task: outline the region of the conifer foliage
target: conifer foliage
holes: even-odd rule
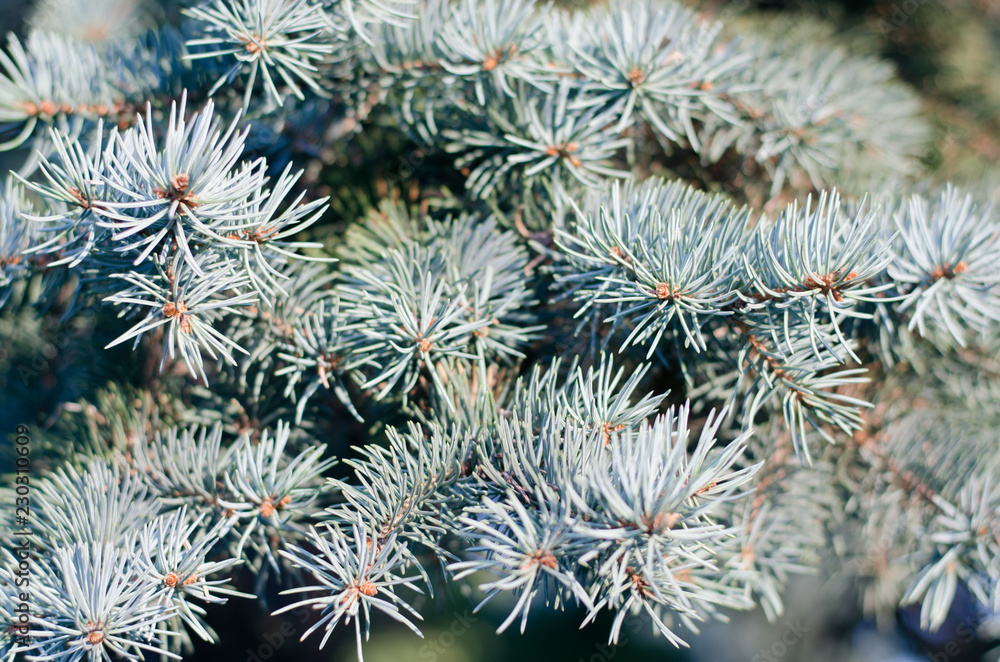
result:
[[[52,360],[88,353],[83,373],[66,372],[33,466],[31,527],[36,553],[28,631],[18,630],[17,558],[0,551],[0,653],[12,660],[182,659],[195,642],[219,639],[205,617],[211,605],[255,596],[234,587],[242,577],[262,601],[276,584],[282,591],[275,615],[305,605],[316,613],[306,635],[321,648],[338,628],[353,629],[361,657],[374,610],[420,634],[421,612],[441,579],[467,585],[479,606],[509,594],[499,630],[524,629],[544,609],[576,609],[585,625],[607,613],[615,643],[626,620],[640,619],[673,645],[684,645],[704,621],[760,606],[772,620],[783,614],[781,592],[790,575],[829,565],[857,574],[866,608],[883,616],[902,604],[920,603],[922,628],[941,626],[961,584],[988,610],[1000,611],[1000,217],[978,190],[922,182],[918,158],[931,140],[916,97],[883,62],[828,45],[733,31],[671,0],[618,0],[574,11],[518,0],[185,0],[151,7],[131,0],[38,0],[24,37],[10,35],[0,55],[0,149],[9,170],[0,188],[0,302],[5,342],[19,346],[12,324],[92,325],[92,342],[72,334]],[[5,362],[11,396],[27,378]],[[99,357],[112,352],[135,366],[107,366]]]

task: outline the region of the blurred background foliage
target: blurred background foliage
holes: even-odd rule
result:
[[[854,52],[880,56],[896,63],[900,77],[918,90],[924,99],[925,113],[935,129],[934,148],[923,158],[932,182],[952,181],[987,190],[995,197],[1000,180],[997,163],[1000,158],[1000,37],[1000,3],[995,0],[893,0],[826,2],[815,0],[793,0],[782,2],[699,3],[706,11],[733,16],[731,28],[750,22],[761,30],[796,31],[804,38],[845,44]]]
[[[618,647],[606,645],[607,622],[579,631],[580,614],[549,612],[531,623],[523,636],[513,629],[499,636],[493,633],[509,606],[496,599],[480,614],[471,614],[470,601],[442,583],[440,596],[418,607],[426,619],[422,642],[400,627],[375,620],[376,636],[364,651],[368,662],[419,660],[446,662],[519,660],[626,661],[634,660],[868,662],[900,662],[929,659],[956,662],[996,662],[1000,656],[993,627],[993,640],[972,640],[970,626],[981,618],[957,601],[949,620],[933,637],[919,633],[917,611],[900,610],[894,630],[879,629],[861,614],[855,589],[845,578],[811,577],[792,583],[786,597],[788,618],[769,625],[761,613],[734,614],[732,624],[709,625],[689,650],[677,651],[647,630],[629,632]],[[1000,0],[697,1],[686,0],[706,17],[721,20],[729,34],[778,33],[795,39],[844,45],[852,52],[879,56],[895,62],[901,77],[919,91],[935,133],[933,147],[924,156],[925,178],[933,183],[954,182],[998,200],[1000,186]],[[171,403],[122,403],[129,396],[99,390],[107,381],[138,384],[156,368],[158,348],[146,348],[134,357],[128,348],[100,349],[114,336],[100,314],[77,319],[70,325],[60,324],[57,314],[36,318],[22,306],[7,306],[0,318],[0,388],[3,394],[0,424],[7,431],[24,422],[39,430],[39,441],[70,402],[96,402],[105,406],[154,407],[161,417],[171,417]],[[359,218],[386,190],[387,169],[397,172],[406,159],[413,163],[411,190],[419,190],[421,175],[435,169],[435,181],[446,179],[450,170],[413,156],[402,136],[390,127],[374,127],[353,140],[345,152],[319,155],[327,167],[312,174],[318,195],[332,195],[333,214],[344,219]],[[274,618],[252,601],[235,601],[209,612],[209,620],[223,636],[219,645],[202,645],[193,661],[355,660],[353,633],[345,628],[320,652],[313,641],[297,642],[306,627],[296,613]],[[340,429],[335,453],[345,457],[358,436],[370,434],[337,411],[325,424]],[[23,34],[23,19],[31,3],[25,0],[0,0],[0,28]],[[70,407],[88,426],[101,428],[100,408]],[[54,459],[61,449],[49,448],[37,457]],[[581,6],[589,0],[561,0],[566,6]]]

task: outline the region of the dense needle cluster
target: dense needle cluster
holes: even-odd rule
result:
[[[468,584],[480,607],[503,593],[513,597],[497,629],[524,628],[544,608],[576,610],[584,625],[608,613],[615,642],[626,619],[640,619],[676,646],[727,610],[761,607],[772,620],[782,614],[781,590],[791,574],[834,563],[862,581],[864,607],[882,618],[901,604],[920,603],[923,628],[941,626],[961,584],[988,610],[1000,610],[1000,419],[1000,218],[977,189],[921,183],[917,158],[930,138],[915,96],[884,63],[826,44],[758,34],[737,37],[672,0],[624,0],[573,11],[516,0],[218,0],[166,3],[164,17],[131,0],[42,0],[23,40],[11,34],[0,56],[0,147],[11,171],[0,187],[0,335],[17,352],[27,331],[54,320],[94,332],[69,336],[56,353],[92,352],[47,420],[45,455],[32,478],[34,535],[39,548],[27,636],[16,628],[15,557],[0,551],[0,654],[51,661],[182,658],[196,640],[215,641],[205,607],[250,595],[232,587],[243,572],[261,599],[272,581],[284,589],[274,614],[309,606],[321,648],[340,627],[354,628],[360,655],[374,609],[419,633],[420,609],[439,579]],[[130,369],[93,358],[111,352],[135,358]]]

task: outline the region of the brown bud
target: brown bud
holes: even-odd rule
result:
[[[682,517],[679,513],[659,513],[651,519],[647,519],[643,522],[649,532],[661,532],[673,528]]]
[[[182,194],[186,192],[190,182],[188,174],[180,173],[171,177],[171,186],[177,193]]]
[[[264,517],[271,517],[274,513],[276,509],[272,501],[268,498],[263,500],[260,506],[260,514]]]
[[[663,282],[659,282],[654,291],[655,296],[660,299],[668,299],[679,298],[681,293],[679,290],[674,290],[670,284]]]
[[[684,54],[677,50],[672,50],[667,56],[664,60],[665,64],[671,65],[676,64],[684,60]]]
[[[86,198],[83,194],[77,187],[71,187],[67,189],[70,194],[82,207],[87,208],[90,206]]]

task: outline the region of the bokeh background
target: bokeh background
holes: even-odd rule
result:
[[[1000,623],[974,611],[971,600],[960,596],[946,625],[933,635],[919,632],[917,611],[901,610],[891,619],[876,624],[861,613],[856,589],[846,576],[821,574],[793,581],[786,596],[787,614],[776,623],[768,623],[761,613],[733,614],[731,623],[707,625],[700,635],[690,634],[691,649],[675,650],[645,627],[627,628],[618,647],[606,644],[610,622],[600,621],[580,631],[581,613],[552,611],[540,605],[523,636],[514,628],[500,636],[494,632],[508,611],[499,599],[481,613],[472,613],[477,598],[454,586],[439,584],[434,598],[418,606],[425,619],[423,641],[386,619],[375,618],[372,641],[364,647],[367,662],[426,660],[430,662],[487,662],[547,660],[577,662],[657,660],[703,662],[919,662],[997,662],[1000,658]],[[996,198],[1000,175],[1000,0],[893,0],[692,2],[688,2],[732,31],[797,32],[801,38],[843,44],[854,52],[881,56],[895,62],[901,77],[919,91],[936,134],[933,147],[923,156],[928,178],[936,182],[954,181],[993,191]],[[294,613],[272,618],[266,605],[238,600],[209,612],[209,620],[222,636],[221,645],[199,647],[191,662],[339,661],[355,659],[354,630],[343,627],[322,652],[317,649],[318,637],[297,641],[309,626],[309,615]],[[102,329],[92,329],[95,354],[60,358],[60,365],[75,362],[82,370],[43,371],[29,390],[8,388],[17,356],[55,342],[55,330],[22,319],[3,318],[4,336],[15,340],[0,349],[0,387],[4,392],[0,428],[9,429],[26,420],[46,421],[56,403],[74,400],[67,393],[85,390],[88,371],[130,362],[129,352],[102,352]],[[27,0],[0,0],[0,29],[20,33],[31,3]],[[273,585],[267,595],[271,608],[284,603]],[[579,4],[588,0],[569,0],[563,4]],[[70,374],[79,381],[67,384]]]

